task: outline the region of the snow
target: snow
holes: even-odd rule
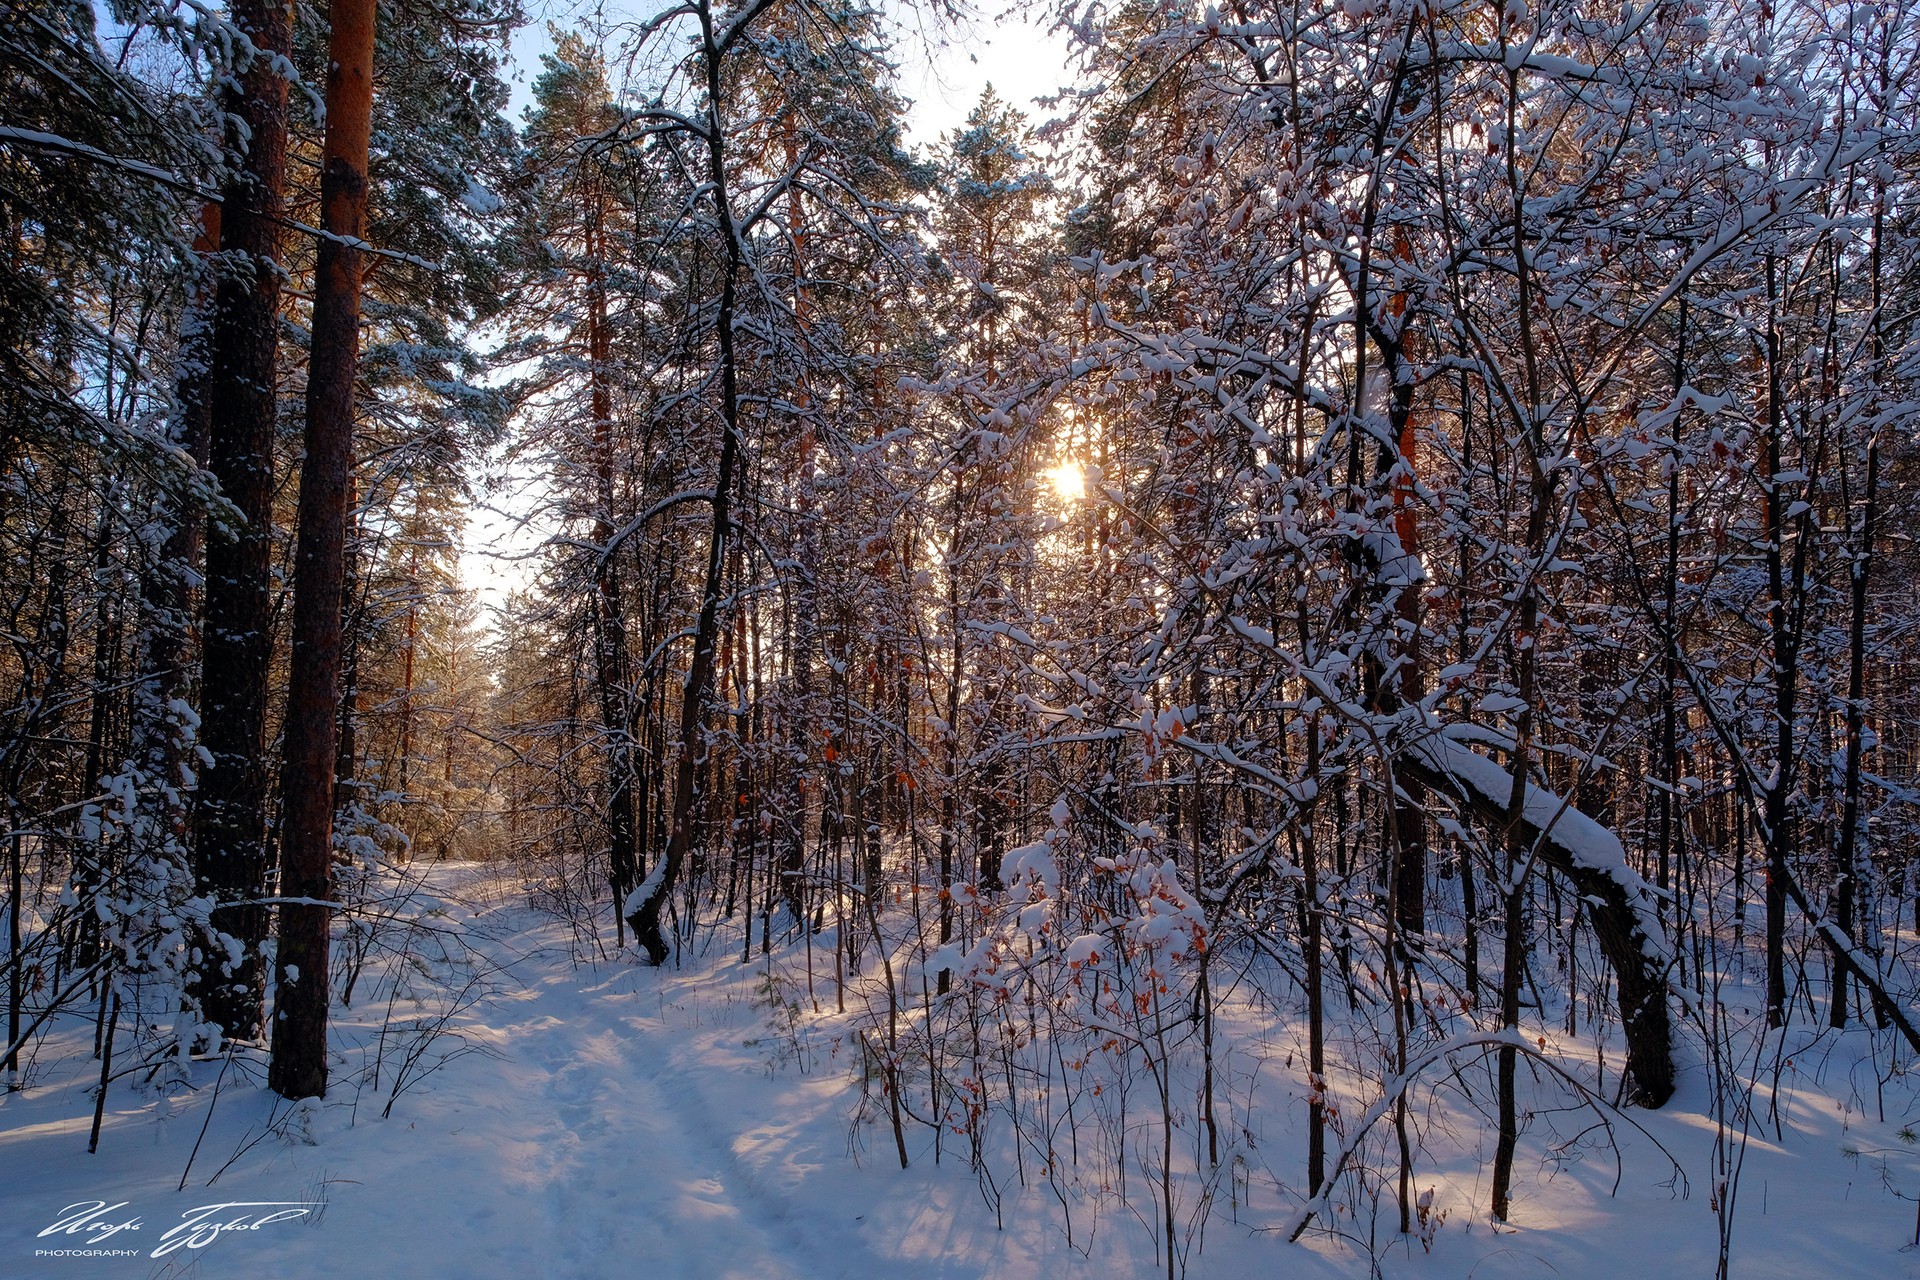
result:
[[[1079,966],[1098,961],[1106,945],[1100,937],[1091,933],[1078,936],[1070,943],[1062,954],[1063,960],[1070,965]]]
[[[377,1051],[386,994],[337,1012],[335,1085],[326,1103],[289,1108],[266,1092],[258,1053],[193,1064],[195,1091],[161,1098],[125,1077],[111,1088],[99,1155],[86,1155],[91,1072],[84,1049],[0,1100],[0,1273],[12,1280],[171,1275],[190,1262],[204,1278],[364,1275],[519,1279],[647,1276],[649,1280],[824,1280],[909,1275],[937,1280],[1098,1280],[1166,1274],[1148,1230],[1153,1192],[1136,1168],[1127,1203],[1094,1173],[1062,1180],[1075,1214],[1072,1248],[1047,1181],[1002,1179],[999,1222],[956,1137],[936,1162],[929,1130],[908,1127],[909,1169],[899,1169],[883,1114],[857,1119],[862,1054],[826,983],[810,1001],[795,950],[745,964],[715,954],[674,972],[611,958],[576,966],[568,927],[530,909],[521,882],[474,865],[442,864],[429,885],[440,926],[470,941],[492,992],[446,1024],[469,1051],[418,1077],[380,1117],[396,1064],[392,1046],[378,1089],[361,1072]],[[1223,1072],[1259,1078],[1253,1108],[1231,1110],[1211,1225],[1184,1240],[1188,1276],[1366,1277],[1371,1237],[1385,1275],[1441,1278],[1713,1274],[1717,1220],[1709,1204],[1714,1127],[1704,1078],[1692,1076],[1669,1108],[1617,1118],[1621,1165],[1586,1132],[1595,1118],[1544,1077],[1521,1081],[1533,1119],[1518,1164],[1517,1229],[1492,1229],[1483,1210],[1492,1138],[1448,1076],[1478,1082],[1499,1035],[1465,1036],[1416,1055],[1411,1086],[1419,1142],[1414,1194],[1431,1198],[1431,1253],[1392,1229],[1391,1187],[1338,1180],[1327,1208],[1338,1234],[1311,1227],[1297,1245],[1284,1238],[1303,1207],[1304,1028],[1284,1009],[1228,999],[1218,1029]],[[1913,1122],[1914,1096],[1861,1029],[1840,1035],[1805,1027],[1764,1056],[1736,1210],[1733,1274],[1742,1277],[1920,1277],[1911,1198],[1920,1188],[1920,1157],[1899,1132]],[[1380,1090],[1346,1096],[1332,1093],[1355,1122],[1330,1144],[1378,1161],[1359,1125],[1379,1112]],[[1592,1051],[1545,1034],[1541,1054],[1588,1080]],[[1757,1026],[1760,1000],[1731,980],[1722,990],[1736,1021]],[[96,1205],[111,1233],[47,1231]],[[1091,965],[1110,948],[1091,935],[1068,944],[1067,958]],[[78,1044],[92,1029],[76,1018],[57,1032]],[[190,1220],[233,1230],[180,1231]]]
[[[1051,898],[1058,893],[1059,873],[1053,854],[1053,844],[1060,834],[1056,829],[1041,840],[1011,849],[1004,855],[999,872],[1002,882],[1010,886],[1018,886],[1043,898]]]
[[[630,917],[639,911],[657,892],[665,877],[667,861],[664,856],[656,860],[655,864],[639,885],[629,892],[621,906],[623,916]]]
[[[466,185],[458,198],[461,204],[477,216],[487,216],[498,212],[503,206],[503,202],[499,196],[470,175],[465,175]]]

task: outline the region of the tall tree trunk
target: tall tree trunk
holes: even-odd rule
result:
[[[232,15],[257,51],[224,106],[245,130],[246,164],[224,187],[219,243],[228,263],[216,294],[211,361],[209,467],[238,514],[238,525],[209,541],[206,558],[201,742],[210,758],[199,783],[194,873],[198,892],[215,900],[206,959],[189,993],[207,1022],[218,1024],[228,1039],[253,1039],[260,1034],[268,910],[255,902],[264,892],[266,868],[264,722],[271,648],[269,578],[272,531],[273,455],[277,401],[277,353],[288,87],[277,62],[291,54],[291,12],[284,0],[234,0]]]
[[[605,272],[605,194],[597,177],[587,193],[589,395],[595,487],[594,534],[600,549],[596,566],[593,622],[597,692],[607,750],[609,882],[618,920],[638,875],[638,846],[634,759],[634,719],[628,667],[626,624],[615,551],[612,515],[615,498],[611,374],[611,340]]]
[[[1768,623],[1774,687],[1774,767],[1763,798],[1767,876],[1765,892],[1767,1025],[1780,1028],[1786,1020],[1785,930],[1789,852],[1795,838],[1791,800],[1798,771],[1797,709],[1798,643],[1789,593],[1797,596],[1807,539],[1798,539],[1790,572],[1784,546],[1787,523],[1782,486],[1782,441],[1786,428],[1781,369],[1781,343],[1776,314],[1778,264],[1770,254],[1766,266],[1768,309],[1764,356],[1767,382],[1767,420],[1762,443],[1763,538],[1768,584]]]
[[[1387,366],[1394,374],[1389,426],[1398,445],[1397,454],[1388,454],[1401,470],[1392,487],[1394,524],[1401,557],[1396,572],[1395,613],[1401,633],[1393,647],[1400,662],[1396,693],[1403,704],[1418,707],[1426,692],[1422,645],[1424,563],[1421,557],[1414,487],[1416,472],[1416,441],[1413,425],[1410,385],[1402,385],[1398,370],[1405,356],[1397,343]],[[1417,940],[1425,934],[1426,831],[1424,794],[1420,783],[1412,778],[1397,781],[1392,820],[1398,838],[1392,842],[1392,887],[1400,946],[1405,950],[1407,937]]]
[[[1318,814],[1318,789],[1322,783],[1321,726],[1318,713],[1306,718],[1306,775],[1316,788],[1303,805],[1297,827],[1300,832],[1299,855],[1303,878],[1302,946],[1305,972],[1308,1021],[1308,1104],[1309,1120],[1307,1172],[1309,1196],[1318,1193],[1326,1178],[1327,1085],[1323,951],[1324,913],[1315,825]],[[1307,627],[1304,607],[1300,615],[1302,632]]]
[[[194,653],[193,589],[203,548],[206,517],[199,501],[183,493],[166,499],[169,534],[160,551],[160,562],[144,581],[145,617],[132,731],[133,756],[139,768],[162,788],[182,788],[190,740],[178,710],[191,690]],[[198,467],[206,467],[210,437],[209,362],[215,286],[212,259],[220,244],[221,206],[211,201],[202,209],[202,231],[193,245],[200,274],[182,323],[175,375],[176,414],[171,439]],[[180,796],[162,799],[167,812],[157,818],[173,841],[185,847],[187,812]]]
[[[276,1005],[268,1083],[284,1098],[323,1096],[327,1081],[326,1036],[328,1006],[331,845],[347,499],[351,471],[362,257],[360,246],[366,206],[376,4],[374,0],[334,0],[331,11],[326,135],[322,176],[322,237],[318,258],[295,570],[291,679],[284,737],[280,914]]]
[[[1865,684],[1867,592],[1875,532],[1879,460],[1877,439],[1869,441],[1866,465],[1865,490],[1858,543],[1850,554],[1849,662],[1845,730],[1842,821],[1836,855],[1835,922],[1843,933],[1853,935],[1861,867],[1859,837],[1861,824],[1862,776],[1861,758],[1865,747]],[[1841,960],[1833,964],[1830,1025],[1840,1029],[1847,1024],[1847,984]]]
[[[709,189],[724,254],[720,297],[716,317],[721,396],[722,438],[713,495],[707,565],[691,660],[682,699],[670,836],[661,862],[624,905],[629,924],[653,965],[663,964],[670,953],[661,926],[662,911],[684,867],[695,833],[695,778],[702,753],[706,705],[712,688],[720,603],[731,523],[731,499],[739,457],[739,387],[733,329],[742,252],[732,212],[722,104],[722,50],[710,6],[703,2],[695,9],[701,28],[708,109],[705,122]],[[734,34],[751,14],[734,16]]]
[[[1538,633],[1539,595],[1536,572],[1546,548],[1553,479],[1542,469],[1546,450],[1538,415],[1541,402],[1539,364],[1533,329],[1531,274],[1528,256],[1524,187],[1520,181],[1515,142],[1520,92],[1517,70],[1507,74],[1505,163],[1512,204],[1512,241],[1517,291],[1516,317],[1525,369],[1524,398],[1517,427],[1528,475],[1527,567],[1518,586],[1515,652],[1515,681],[1519,707],[1514,717],[1511,790],[1504,822],[1505,873],[1502,878],[1503,912],[1503,959],[1501,989],[1501,1027],[1510,1034],[1518,1031],[1520,985],[1525,959],[1525,865],[1530,844],[1524,821],[1532,755],[1537,668],[1534,641]],[[1491,1179],[1491,1214],[1502,1222],[1510,1220],[1512,1171],[1519,1129],[1516,1090],[1517,1053],[1512,1046],[1500,1047],[1496,1062],[1497,1140]]]
[[[1849,555],[1850,612],[1848,681],[1845,726],[1842,822],[1836,857],[1836,879],[1833,911],[1839,930],[1852,936],[1864,866],[1860,856],[1862,784],[1862,755],[1865,748],[1865,674],[1868,589],[1876,533],[1879,472],[1878,431],[1869,434],[1859,536]],[[1871,376],[1876,382],[1884,376],[1883,253],[1885,189],[1877,183],[1868,267],[1873,300],[1868,339]],[[1830,1026],[1844,1028],[1848,1015],[1848,995],[1844,959],[1835,947],[1831,986]],[[1882,62],[1882,87],[1884,99],[1885,66]],[[1843,494],[1847,471],[1842,463]]]

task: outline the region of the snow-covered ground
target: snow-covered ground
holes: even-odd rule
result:
[[[98,1155],[86,1153],[94,1063],[81,1051],[0,1102],[0,1277],[611,1277],[779,1280],[821,1277],[1149,1277],[1167,1273],[1153,1240],[1151,1189],[1137,1176],[1127,1203],[1111,1185],[1076,1204],[1071,1248],[1052,1189],[1003,1181],[999,1224],[955,1140],[936,1163],[928,1129],[907,1127],[911,1168],[901,1170],[885,1123],[858,1122],[844,1020],[789,1007],[795,983],[768,977],[763,959],[664,973],[618,961],[576,966],[570,928],[530,909],[519,881],[458,865],[434,869],[416,955],[454,938],[459,964],[421,963],[412,1001],[371,970],[337,1029],[336,1084],[326,1104],[293,1112],[266,1091],[259,1063],[196,1063],[195,1092],[160,1098],[126,1077],[112,1087]],[[1297,1245],[1275,1230],[1298,1207],[1304,1157],[1298,1073],[1284,1063],[1293,1028],[1271,1027],[1255,1108],[1232,1116],[1234,1169],[1204,1230],[1184,1230],[1189,1276],[1350,1276],[1513,1277],[1713,1276],[1717,1239],[1706,1088],[1697,1071],[1663,1112],[1629,1112],[1648,1132],[1617,1123],[1622,1160],[1588,1139],[1545,1153],[1593,1122],[1545,1084],[1522,1152],[1516,1229],[1491,1229],[1484,1210],[1491,1137],[1457,1092],[1416,1094],[1424,1149],[1414,1180],[1446,1214],[1428,1250],[1395,1232],[1390,1187],[1371,1228],[1365,1203],[1336,1215],[1341,1234],[1311,1232]],[[1780,1057],[1779,1134],[1762,1098],[1737,1190],[1733,1277],[1920,1277],[1914,1241],[1920,1160],[1905,1126],[1920,1123],[1908,1078],[1879,1084],[1864,1033],[1823,1037]],[[445,973],[476,978],[441,1036],[422,1032],[449,1007]],[[45,1231],[98,1202],[98,1222],[137,1229]],[[254,1225],[181,1245],[184,1220]],[[414,1048],[422,1051],[386,1117],[395,1077]]]

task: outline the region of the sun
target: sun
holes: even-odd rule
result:
[[[1082,465],[1075,462],[1066,462],[1046,470],[1044,474],[1060,499],[1067,503],[1076,503],[1084,499],[1086,492],[1085,473]]]

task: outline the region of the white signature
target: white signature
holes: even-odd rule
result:
[[[320,1206],[311,1202],[262,1202],[234,1201],[200,1206],[182,1213],[180,1222],[165,1232],[149,1256],[157,1259],[182,1248],[204,1249],[228,1232],[256,1230],[271,1223],[297,1220],[313,1213]],[[37,1234],[39,1238],[57,1235],[84,1236],[88,1245],[105,1241],[122,1232],[139,1232],[145,1227],[139,1215],[122,1215],[130,1202],[109,1203],[103,1200],[77,1202],[62,1209],[60,1218]]]

